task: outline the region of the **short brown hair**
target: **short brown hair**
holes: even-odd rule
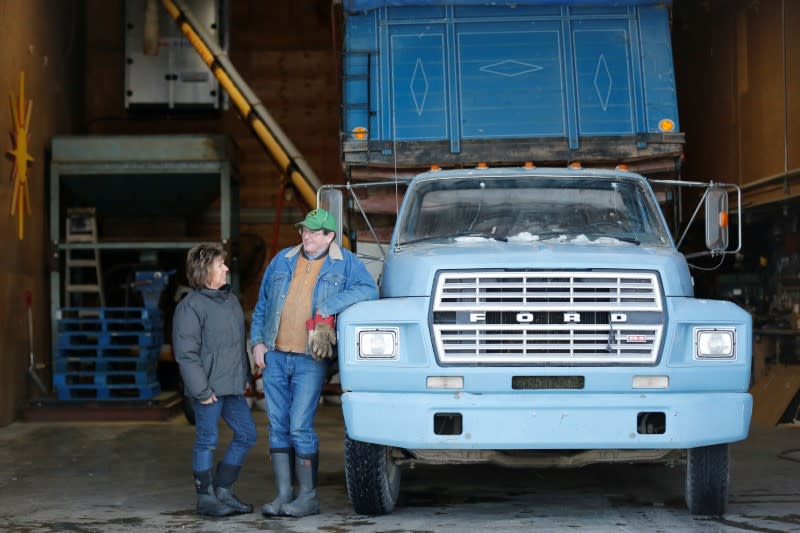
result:
[[[187,254],[186,263],[186,275],[189,285],[194,289],[200,289],[206,287],[210,275],[213,261],[218,257],[226,258],[226,252],[220,243],[206,243],[197,245],[190,249]]]

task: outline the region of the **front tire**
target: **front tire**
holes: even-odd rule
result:
[[[688,449],[687,456],[685,498],[688,509],[692,514],[699,515],[719,516],[723,515],[726,509],[728,499],[730,472],[730,461],[728,443]]]
[[[391,513],[394,509],[398,500],[401,477],[401,469],[392,462],[390,455],[391,448],[384,446],[354,440],[345,435],[345,470],[348,495],[356,513],[366,515],[383,515]]]

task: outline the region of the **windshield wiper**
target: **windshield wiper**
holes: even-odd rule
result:
[[[550,231],[546,232],[533,234],[539,237],[539,240],[548,240],[556,238],[563,236],[568,237],[572,237],[577,236],[583,234],[583,233],[572,231]]]
[[[641,241],[635,238],[631,237],[613,236],[608,236],[611,238],[619,240],[625,242],[631,243],[636,245],[640,245]]]
[[[400,245],[406,245],[425,241],[441,239],[446,239],[462,237],[479,237],[489,239],[491,239],[502,242],[508,242],[507,237],[501,235],[486,233],[467,231],[463,231],[459,232],[455,232],[450,234],[431,235],[401,242]]]
[[[573,231],[551,231],[549,232],[541,233],[537,234],[540,240],[550,240],[561,236],[576,237],[574,236],[584,235],[596,238],[601,237],[605,237],[614,239],[625,242],[631,243],[639,246],[642,243],[637,239],[632,237],[628,237],[613,235],[598,233],[589,233]]]
[[[625,242],[631,243],[637,245],[641,244],[640,240],[633,237],[629,237],[610,234],[600,233],[590,233],[586,236],[591,236],[596,238],[598,237],[602,237],[614,239]]]

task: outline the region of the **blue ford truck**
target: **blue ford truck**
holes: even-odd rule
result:
[[[389,514],[398,502],[402,470],[413,465],[491,463],[513,466],[571,467],[603,462],[668,461],[686,466],[685,502],[693,514],[721,515],[726,509],[729,481],[729,444],[746,438],[750,421],[751,316],[732,302],[695,298],[688,258],[678,250],[665,207],[688,185],[702,192],[696,211],[705,210],[705,254],[722,258],[733,246],[728,237],[728,195],[736,186],[682,181],[679,174],[683,135],[679,130],[669,31],[669,3],[645,1],[517,1],[512,5],[476,1],[345,0],[342,159],[350,180],[342,193],[324,186],[318,200],[344,218],[350,210],[369,211],[368,205],[390,205],[375,190],[387,184],[397,204],[390,240],[377,246],[383,261],[379,275],[380,299],[354,305],[338,316],[339,364],[346,435],[345,462],[348,495],[358,514]],[[377,225],[367,223],[348,237],[369,233],[381,241]],[[681,205],[673,222],[683,221]]]

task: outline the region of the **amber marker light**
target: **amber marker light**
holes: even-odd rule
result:
[[[629,165],[625,164],[626,163],[621,163],[616,166],[616,170],[626,172],[629,170]]]
[[[728,212],[726,211],[721,211],[719,214],[719,225],[724,228],[728,228],[729,219]]]
[[[441,170],[441,168],[440,166],[436,164],[432,164],[430,167],[430,171],[437,171]]]
[[[661,132],[670,132],[674,130],[675,124],[673,120],[669,119],[661,119],[658,124],[658,127]]]
[[[368,135],[368,132],[366,128],[362,127],[357,127],[352,130],[352,134],[355,139],[359,140],[363,140],[367,139]]]
[[[532,169],[537,167],[536,166],[532,161],[525,161],[524,164],[524,168],[528,169]]]
[[[488,167],[487,163],[483,162],[479,162],[476,167],[476,168],[480,169],[484,169],[488,168]]]
[[[568,168],[573,169],[581,169],[583,168],[581,164],[582,163],[575,161],[577,162],[573,162],[568,165]]]

